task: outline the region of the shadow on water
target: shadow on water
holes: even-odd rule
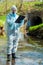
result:
[[[36,44],[27,43],[27,41],[25,40],[21,42],[20,43],[18,47],[18,51],[16,52],[16,56],[19,58],[16,58],[16,59],[6,63],[7,58],[6,55],[6,50],[7,44],[6,46],[6,41],[2,39],[0,39],[0,65],[43,65],[43,46]],[[3,43],[3,44],[2,45],[2,43]]]

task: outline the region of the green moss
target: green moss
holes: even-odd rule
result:
[[[29,31],[32,31],[37,29],[43,27],[43,22],[42,24],[34,26],[29,27]]]

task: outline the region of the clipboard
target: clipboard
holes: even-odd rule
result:
[[[25,17],[26,16],[19,15],[19,16],[15,22],[16,23],[21,23],[21,19],[22,21]]]

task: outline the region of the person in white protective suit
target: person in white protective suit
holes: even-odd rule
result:
[[[15,54],[17,50],[18,44],[18,43],[20,36],[19,30],[22,25],[24,24],[24,20],[21,20],[21,23],[15,23],[15,22],[19,16],[20,15],[16,14],[17,10],[17,8],[14,4],[11,8],[11,12],[7,15],[6,22],[6,28],[7,40],[8,41],[7,44],[7,58],[9,62],[10,58],[10,55],[12,55],[13,60],[15,58]]]

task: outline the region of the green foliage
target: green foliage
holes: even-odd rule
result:
[[[28,9],[26,10],[34,8],[37,9],[42,9],[43,7],[42,5],[41,7],[41,4],[43,4],[43,2],[24,2],[23,4],[25,7],[26,8]],[[40,6],[34,6],[36,5],[40,5]]]
[[[38,5],[43,4],[43,2],[38,2],[40,1],[36,2],[24,2],[23,1],[21,10],[25,12],[26,12],[31,9],[36,9],[40,10],[43,9],[43,6],[35,6]],[[11,6],[15,4],[18,8],[19,9],[21,3],[18,1],[19,2],[15,3],[17,1],[13,2],[13,0],[11,2],[7,1],[7,9],[6,6],[6,1],[2,3],[0,3],[0,12],[6,12],[6,8],[7,10],[7,14],[10,10]]]
[[[4,22],[5,21],[0,20],[0,26],[2,26],[3,28]]]
[[[2,15],[4,16],[0,16],[0,26],[3,26],[5,22],[6,18],[6,15]]]
[[[0,20],[1,20],[5,21],[6,19],[6,15],[2,15],[4,16],[0,16]]]

